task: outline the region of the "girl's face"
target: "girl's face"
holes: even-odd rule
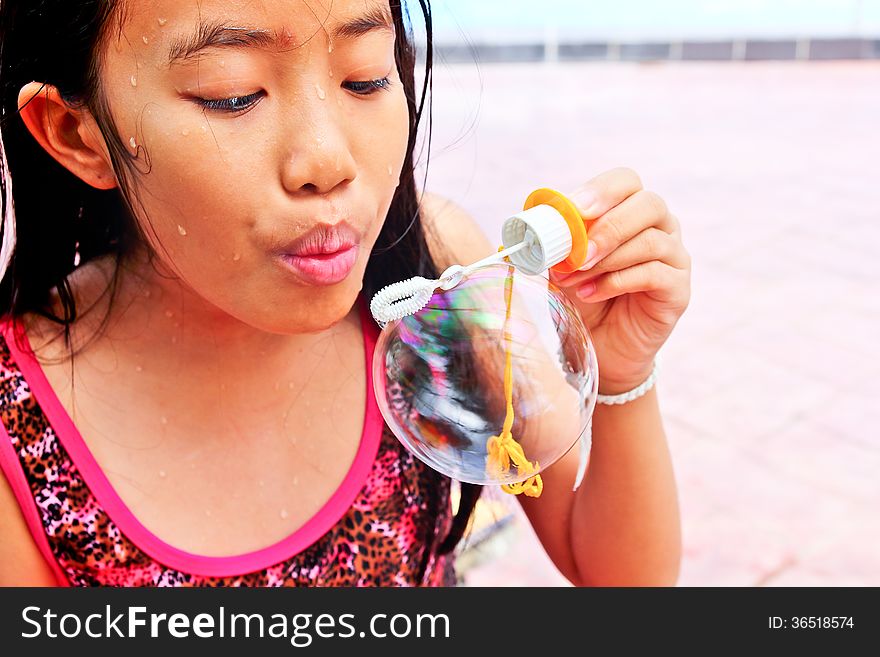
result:
[[[126,2],[121,30],[108,33],[101,80],[114,125],[130,153],[137,156],[135,212],[162,264],[180,277],[184,287],[220,317],[224,314],[265,331],[277,333],[315,332],[345,317],[360,290],[366,266],[397,186],[408,142],[408,111],[394,56],[394,29],[386,2],[378,0],[158,0],[150,3]],[[318,251],[336,251],[335,255],[291,258],[302,238]],[[331,234],[310,233],[323,225]]]

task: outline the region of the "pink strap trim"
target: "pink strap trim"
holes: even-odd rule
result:
[[[11,440],[4,425],[0,421],[0,467],[11,488],[26,522],[29,531],[35,543],[43,557],[55,576],[57,585],[66,587],[70,585],[69,581],[58,563],[48,543],[41,516],[25,476],[18,456],[12,446]]]
[[[144,552],[157,561],[182,572],[211,577],[227,577],[258,571],[286,560],[309,547],[334,526],[349,509],[365,483],[377,455],[384,422],[373,393],[372,370],[373,353],[378,336],[378,327],[373,323],[364,299],[359,295],[358,300],[363,330],[367,376],[366,405],[361,442],[351,467],[341,485],[315,516],[287,537],[265,548],[239,555],[218,557],[198,555],[175,548],[152,533],[135,517],[115,491],[51,387],[34,355],[26,335],[22,330],[23,342],[29,353],[21,353],[15,344],[13,335],[7,324],[2,327],[11,351],[40,405],[46,414],[60,441],[81,473],[89,489],[120,530]]]

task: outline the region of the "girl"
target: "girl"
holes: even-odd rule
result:
[[[0,353],[0,524],[0,585],[441,585],[455,582],[451,552],[464,531],[480,489],[465,485],[458,511],[452,516],[449,481],[412,457],[382,424],[368,374],[377,333],[364,304],[382,286],[417,274],[432,277],[453,262],[472,262],[495,250],[465,213],[416,190],[413,173],[415,137],[426,95],[415,93],[413,44],[400,0],[271,0],[261,3],[220,0],[1,1],[4,237]],[[595,410],[590,471],[583,486],[571,493],[578,457],[574,452],[548,470],[541,498],[520,500],[543,545],[561,572],[575,584],[673,584],[677,578],[680,544],[675,484],[653,389],[635,401]],[[571,294],[593,336],[601,367],[600,394],[619,394],[640,384],[689,300],[690,261],[676,220],[633,172],[619,168],[583,185],[576,200],[591,225],[588,270],[555,281]],[[428,28],[427,82],[430,78],[430,8],[420,1]]]

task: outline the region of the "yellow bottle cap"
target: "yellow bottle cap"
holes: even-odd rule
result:
[[[572,241],[571,251],[568,258],[550,268],[558,273],[570,273],[575,271],[585,264],[587,251],[588,235],[585,222],[573,202],[560,192],[549,188],[540,188],[531,193],[524,204],[524,210],[528,210],[538,205],[549,205],[562,215],[566,222],[571,233]]]

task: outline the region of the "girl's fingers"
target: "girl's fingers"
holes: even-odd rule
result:
[[[581,270],[585,271],[590,269],[620,246],[648,228],[655,227],[668,234],[675,232],[678,222],[668,211],[666,204],[660,196],[653,192],[643,190],[637,192],[593,222],[588,228],[589,250],[590,257]]]
[[[616,270],[597,277],[576,290],[576,294],[583,302],[598,303],[625,294],[637,292],[649,292],[652,298],[662,302],[687,304],[687,300],[678,298],[689,286],[679,284],[681,277],[689,276],[687,270],[680,269],[659,261],[653,260],[620,270]]]
[[[581,215],[586,220],[596,219],[643,188],[639,175],[632,169],[620,167],[602,173],[589,181],[572,193],[571,199],[576,204]]]
[[[558,275],[551,271],[551,280],[561,287],[567,288],[576,286],[608,272],[622,269],[653,260],[658,260],[677,268],[687,268],[688,257],[677,234],[669,234],[655,227],[650,227],[616,249],[606,257],[601,260],[588,271],[580,271],[569,274]]]

